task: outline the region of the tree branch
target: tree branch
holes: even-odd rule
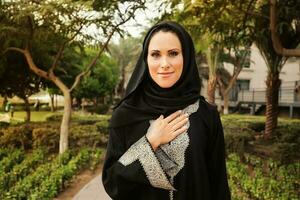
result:
[[[15,51],[19,52],[23,54],[27,62],[29,67],[33,72],[39,76],[40,76],[48,80],[52,80],[51,79],[48,75],[48,73],[43,70],[39,69],[35,64],[30,53],[28,49],[23,49],[15,47],[9,47],[3,52],[6,53],[9,51]]]
[[[94,58],[89,64],[85,70],[76,76],[75,80],[72,86],[69,90],[71,92],[80,82],[82,77],[85,76],[96,63],[99,58],[104,51],[107,47],[115,31],[117,31],[118,27],[125,23],[132,18],[132,17],[134,13],[130,13],[129,17],[126,19],[122,19],[122,21],[118,24],[114,26],[112,31],[108,37],[108,38],[105,43],[100,49],[98,53]]]
[[[249,12],[251,8],[253,3],[255,0],[251,0],[247,7],[247,12],[245,14],[243,21],[243,26],[241,27],[245,27],[248,16],[248,12]]]
[[[55,59],[52,64],[51,68],[49,70],[49,74],[53,74],[53,72],[57,65],[59,60],[61,57],[63,53],[65,47],[67,43],[73,40],[79,33],[83,27],[84,26],[80,26],[80,27],[72,37],[65,41],[64,42],[60,47],[58,53],[56,55]]]
[[[25,57],[27,61],[29,67],[33,72],[39,76],[49,80],[51,80],[51,76],[50,78],[48,74],[46,71],[42,70],[36,66],[28,49],[25,49],[23,54]]]
[[[217,81],[219,86],[220,92],[221,92],[223,97],[225,96],[225,88],[224,84],[223,84],[221,79],[219,75],[217,77]]]
[[[276,27],[277,23],[277,17],[276,4],[276,0],[270,0],[270,29],[272,41],[273,47],[276,53],[283,56],[287,56],[289,57],[291,56],[300,57],[300,49],[287,49],[282,46],[281,42],[277,33]]]
[[[105,43],[102,47],[98,53],[90,63],[84,71],[77,75],[74,82],[72,86],[69,90],[70,90],[70,92],[78,85],[82,77],[85,76],[96,63],[98,59],[106,48],[107,48],[108,44],[114,33],[116,29],[116,27],[111,33]]]

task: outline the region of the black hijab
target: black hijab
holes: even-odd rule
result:
[[[125,96],[115,108],[110,123],[110,127],[119,127],[146,120],[154,119],[161,115],[167,116],[176,111],[182,109],[195,102],[200,98],[200,94],[201,84],[195,59],[195,52],[193,43],[191,37],[182,26],[174,22],[161,22],[151,28],[146,35],[143,44],[143,49],[132,75],[127,86]],[[176,33],[181,43],[183,55],[183,70],[180,79],[170,88],[162,88],[155,83],[150,76],[148,69],[147,63],[148,45],[153,35],[160,31]]]

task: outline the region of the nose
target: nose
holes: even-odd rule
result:
[[[166,70],[170,68],[170,64],[167,58],[166,57],[162,57],[161,60],[160,67],[165,70]]]

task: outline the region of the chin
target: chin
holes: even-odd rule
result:
[[[156,83],[162,88],[166,88],[164,89],[169,88],[170,88],[176,83]]]

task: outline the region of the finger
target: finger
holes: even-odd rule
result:
[[[175,138],[179,135],[183,133],[187,130],[187,126],[185,126],[187,125],[183,126],[172,133],[173,138]]]
[[[182,112],[180,109],[179,111],[177,111],[173,113],[167,117],[166,116],[165,120],[168,124],[170,122],[180,115]]]
[[[178,123],[182,121],[186,121],[184,120],[188,119],[189,114],[188,116],[188,114],[183,114],[179,116],[169,123],[171,126],[174,126]]]
[[[161,115],[156,119],[162,120],[164,117],[165,116]]]
[[[182,120],[174,125],[172,126],[172,130],[175,131],[178,129],[179,129],[185,125],[187,125],[185,124],[189,121],[188,120],[186,117],[184,120]]]

